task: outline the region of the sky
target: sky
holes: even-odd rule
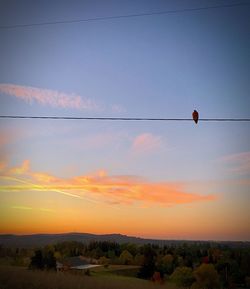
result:
[[[158,239],[240,240],[250,240],[250,122],[150,122],[120,121],[0,119],[0,233],[30,234],[39,233],[85,232],[98,234],[115,233]],[[37,26],[15,27],[9,28],[5,26],[96,18],[100,17],[147,13],[239,3],[239,1],[185,1],[141,0],[115,1],[109,0],[69,1],[35,1],[1,0],[0,5],[0,115],[104,117],[190,118],[194,109],[198,110],[201,118],[250,118],[250,36],[250,5],[136,17]]]

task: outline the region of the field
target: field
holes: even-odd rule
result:
[[[157,288],[174,289],[178,288],[171,284],[166,284],[162,285],[153,283],[153,282],[116,274],[117,271],[127,270],[124,266],[117,266],[91,271],[91,276],[87,276],[73,275],[69,273],[37,271],[31,271],[21,267],[0,266],[0,279],[1,289],[94,289],[146,289],[153,289]],[[127,271],[135,270],[129,266]]]
[[[136,277],[139,270],[140,266],[124,265],[109,265],[107,268],[103,267],[104,266],[94,268],[91,270],[91,274],[94,276],[108,276],[112,275],[114,277]]]

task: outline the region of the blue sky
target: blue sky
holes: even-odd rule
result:
[[[249,71],[250,65],[250,40],[249,36],[250,6],[244,6],[132,18],[94,21],[80,23],[0,29],[1,40],[0,51],[0,114],[27,115],[103,116],[189,118],[194,108],[205,118],[240,118],[249,117],[250,97]],[[246,221],[249,216],[248,210],[245,205],[250,200],[246,184],[249,180],[250,138],[249,123],[200,123],[196,125],[190,122],[125,122],[13,120],[0,120],[1,140],[1,159],[5,169],[2,173],[5,178],[11,168],[22,165],[24,160],[29,160],[32,172],[43,172],[63,178],[71,178],[103,170],[110,175],[125,175],[138,176],[154,182],[167,182],[184,183],[186,190],[202,195],[218,196],[216,200],[205,203],[207,212],[214,209],[220,219],[227,219],[231,212],[238,212],[239,220],[219,236],[219,226],[205,236],[197,224],[197,233],[186,231],[186,238],[213,238],[250,239],[250,229]],[[239,2],[235,1],[187,1],[147,1],[79,1],[14,1],[1,1],[0,26],[80,19],[161,11],[218,5]],[[10,206],[27,206],[27,196],[17,200],[2,189],[3,216],[12,216],[15,221],[19,215]],[[164,234],[145,225],[145,233],[140,232],[141,236],[182,237],[182,233]],[[88,108],[69,105],[69,99],[75,100],[77,95],[83,104],[90,104]],[[64,107],[53,102],[59,91],[67,101]],[[110,221],[106,221],[103,231],[120,230]],[[22,89],[24,96],[12,91],[6,93],[6,88]],[[132,231],[121,227],[120,232],[137,234],[136,230]],[[197,213],[205,205],[201,202],[196,204]],[[30,92],[32,88],[36,90],[39,100]],[[173,217],[179,213],[178,208],[172,210]],[[89,229],[80,226],[75,229],[83,231]],[[32,206],[36,207],[38,200],[34,199]],[[27,227],[21,232],[32,232]],[[67,207],[67,198],[61,209]],[[210,216],[208,212],[204,219],[209,220]],[[240,222],[243,229],[237,231]],[[32,100],[27,102],[27,93]],[[14,226],[11,230],[19,232]],[[152,214],[149,208],[148,217]],[[2,179],[3,187],[6,180]]]

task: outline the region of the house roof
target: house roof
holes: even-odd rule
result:
[[[71,257],[64,259],[62,263],[65,265],[72,267],[76,267],[84,265],[89,265],[89,262],[88,262],[80,256],[76,256],[78,257]]]

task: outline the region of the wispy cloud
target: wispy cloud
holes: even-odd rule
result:
[[[163,141],[161,136],[154,135],[150,133],[144,133],[135,137],[132,144],[132,152],[139,153],[146,153],[153,152],[157,151],[163,147]]]
[[[13,206],[10,208],[14,209],[23,210],[32,210],[33,208],[32,207],[22,206]]]
[[[18,205],[14,206],[11,206],[12,209],[14,209],[28,211],[39,211],[51,213],[55,212],[55,210],[48,208],[36,208],[25,206]]]
[[[154,205],[165,206],[171,206],[179,204],[186,204],[201,201],[212,201],[216,199],[216,195],[203,195],[196,193],[187,192],[183,183],[161,182],[157,182],[149,181],[137,176],[113,175],[109,176],[106,171],[102,170],[94,174],[77,176],[70,178],[60,178],[44,172],[33,172],[28,165],[28,161],[26,161],[18,168],[10,168],[5,170],[1,177],[3,181],[6,180],[11,183],[4,185],[0,185],[0,192],[23,191],[52,191],[73,197],[86,198],[95,201],[104,202],[112,204],[137,204],[141,206],[150,206]]]
[[[39,208],[39,211],[51,213],[55,212],[55,210],[48,208]]]
[[[70,94],[65,93],[54,90],[44,89],[33,87],[25,86],[10,84],[0,84],[0,93],[10,95],[29,103],[36,102],[43,105],[47,105],[52,107],[63,108],[68,108],[72,109],[81,110],[97,111],[102,110],[102,107],[93,100],[89,98],[84,98],[80,95]]]
[[[240,152],[242,153],[230,154],[232,155],[227,155],[219,159],[219,161],[224,162],[222,163],[226,164],[227,168],[229,171],[237,173],[242,174],[250,173],[250,152]]]

